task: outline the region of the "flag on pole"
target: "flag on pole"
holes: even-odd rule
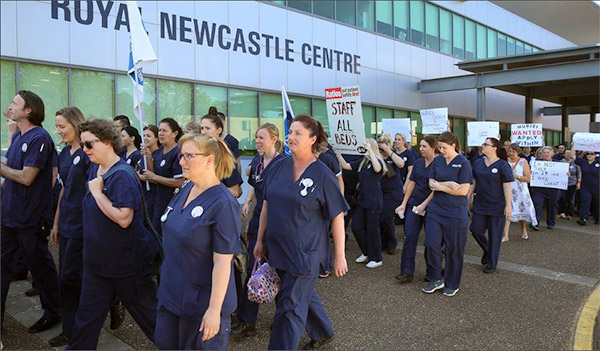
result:
[[[289,129],[292,122],[294,116],[290,102],[285,89],[282,85],[281,91],[284,121],[284,126],[285,138],[284,149],[286,157],[291,155],[291,153],[289,150],[288,143]]]

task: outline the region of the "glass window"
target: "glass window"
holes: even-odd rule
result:
[[[411,42],[420,45],[424,46],[424,5],[423,1],[410,1],[410,16],[411,38]]]
[[[301,115],[303,114],[307,115],[311,115],[311,99],[309,98],[302,97],[289,95],[288,98],[289,96],[290,103],[295,116]]]
[[[355,21],[356,19],[356,1],[336,1],[336,20],[353,26],[357,23]]]
[[[557,145],[561,143],[561,132],[559,131],[554,131],[554,141],[556,145]]]
[[[275,125],[279,130],[281,139],[283,139],[285,135],[283,115],[282,101],[281,94],[260,93],[260,124],[271,123]]]
[[[68,106],[68,70],[65,68],[35,64],[19,63],[19,78],[21,90],[29,90],[37,94],[43,100],[45,109],[45,119],[43,123],[44,128],[49,132],[55,142],[59,139],[57,135],[54,121],[55,113],[58,110]],[[82,110],[86,118],[91,111]],[[9,106],[2,106],[3,109]]]
[[[100,72],[96,72],[84,70],[72,69],[71,73],[72,91],[72,105],[77,106],[83,113],[86,119],[96,118],[111,119],[114,117],[114,87],[113,74]],[[132,110],[128,116],[134,126],[137,119]]]
[[[285,1],[279,1],[271,0],[272,3],[277,4],[283,6],[285,6]]]
[[[168,117],[175,119],[183,130],[192,119],[192,84],[189,83],[165,80],[159,80],[158,85],[159,107],[158,105],[159,114],[158,119],[161,120]]]
[[[334,5],[334,1],[313,1],[312,3],[313,9],[313,13],[327,18],[333,19],[335,18]]]
[[[16,94],[16,66],[15,62],[2,60],[0,63],[0,74],[1,76],[0,81],[1,85],[0,90],[0,106],[3,112],[7,110],[13,99]],[[1,136],[1,150],[6,152],[8,143],[8,129],[5,124],[2,124],[2,128],[0,128]]]
[[[452,28],[451,13],[448,11],[440,8],[440,51],[447,54],[452,55],[452,45],[451,41],[452,37]]]
[[[395,37],[402,40],[407,41],[409,40],[408,21],[408,14],[409,16],[408,7],[408,1],[394,1],[394,19]]]
[[[196,99],[196,113],[195,111],[196,120],[199,121],[208,111],[209,107],[215,106],[219,112],[221,112],[228,116],[227,101],[227,88],[207,85],[197,84],[195,89]]]
[[[118,103],[116,115],[125,115],[135,119],[135,116],[133,112],[133,83],[131,79],[128,75],[117,75],[117,95]],[[144,77],[144,98],[142,105],[144,115],[148,124],[157,124],[156,116],[155,85],[155,79],[146,77]]]
[[[384,108],[377,107],[377,114],[376,118],[377,126],[377,135],[382,135],[383,131],[382,130],[382,119],[390,119],[394,118],[394,112],[392,109]],[[392,138],[393,140],[393,135]]]
[[[452,125],[451,127],[451,131],[458,136],[460,147],[461,145],[461,150],[466,151],[466,146],[465,134],[466,136],[465,130],[466,124],[464,119],[458,118],[451,118]]]
[[[422,124],[421,117],[419,112],[411,112],[410,114],[411,122],[411,126],[412,138],[411,146],[414,146],[418,151],[419,144],[423,137],[422,130]]]
[[[324,130],[327,134],[329,138],[328,139],[330,144],[333,142],[330,131],[328,118],[326,106],[326,100],[314,99],[313,102],[313,117],[321,122]]]
[[[498,33],[497,36],[497,56],[502,57],[507,55],[507,40],[506,35],[502,34],[503,33]]]
[[[453,55],[460,58],[465,58],[465,48],[464,44],[465,32],[465,19],[461,16],[453,14]]]
[[[496,39],[497,32],[489,28],[487,28],[487,55],[489,58],[493,58],[497,56],[497,52],[496,48],[497,42],[497,37]]]
[[[376,16],[377,32],[385,35],[392,36],[393,34],[392,17],[393,13],[392,12],[392,1],[376,1]]]
[[[524,53],[524,49],[523,42],[519,41],[516,41],[516,53],[517,55],[522,54]]]
[[[532,47],[532,51],[533,53],[538,52],[541,50],[536,47]]]
[[[476,26],[474,22],[470,20],[466,19],[465,21],[466,43],[466,60],[473,60],[476,58],[475,54],[476,54],[475,50],[476,44]]]
[[[309,12],[310,12],[311,8],[311,1],[305,1],[296,0],[292,1],[288,1],[288,7],[297,9],[302,11]]]
[[[435,50],[439,50],[439,18],[438,7],[429,3],[425,3],[426,9],[426,47]]]
[[[230,89],[230,109],[229,113],[230,133],[239,140],[239,146],[240,150],[255,150],[254,136],[257,128],[258,128],[258,117],[257,113],[258,107],[258,93],[254,91],[235,89]],[[282,100],[280,96],[278,100]]]
[[[365,134],[367,138],[375,138],[376,136],[376,129],[375,112],[375,108],[371,106],[368,106],[362,105],[363,119],[365,131]]]
[[[410,111],[400,110],[394,110],[394,118],[410,118]]]
[[[500,131],[501,141],[510,140],[510,128],[511,128],[509,124],[506,124],[500,123]]]
[[[515,43],[515,39],[511,37],[507,36],[507,54],[508,56],[515,55],[516,51]]]
[[[484,59],[487,57],[486,38],[486,29],[483,25],[477,24],[477,30],[476,28],[477,36],[477,59]]]
[[[358,27],[367,29],[373,31],[375,30],[375,12],[374,1],[361,1],[363,0],[357,2],[358,6],[358,24],[357,22]]]
[[[531,53],[532,51],[532,46],[528,44],[524,44],[524,53]]]

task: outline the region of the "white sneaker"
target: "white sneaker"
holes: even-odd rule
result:
[[[368,257],[362,254],[354,261],[357,263],[364,263],[368,261]]]
[[[368,268],[376,268],[382,266],[382,261],[371,261],[366,264],[367,269]]]

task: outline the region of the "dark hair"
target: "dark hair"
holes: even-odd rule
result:
[[[126,126],[130,126],[131,125],[130,120],[126,115],[118,115],[113,118],[113,121],[120,121],[122,125]]]
[[[112,146],[114,151],[117,155],[121,152],[122,146],[122,142],[121,131],[116,127],[110,121],[103,119],[94,119],[81,123],[78,127],[80,135],[84,132],[88,132],[94,135],[103,142],[108,141],[110,142]]]
[[[455,150],[456,152],[460,152],[460,145],[459,141],[458,136],[450,132],[446,131],[441,134],[438,138],[438,142],[442,142],[448,144],[448,145],[455,144]]]
[[[129,126],[127,126],[123,128],[122,131],[125,131],[130,137],[134,137],[134,143],[135,147],[139,150],[141,146],[141,137],[138,131],[135,127]]]
[[[316,136],[317,138],[315,142],[312,146],[312,152],[315,153],[320,152],[321,146],[323,143],[327,143],[327,137],[325,132],[320,122],[308,115],[299,115],[293,118],[292,123],[296,122],[300,122],[304,127],[310,131],[310,137]]]
[[[200,119],[202,120],[207,119],[217,127],[215,128],[221,128],[223,133],[224,129],[223,120],[219,117],[216,115],[210,114],[206,114]]]
[[[218,112],[217,108],[214,106],[210,106],[207,113],[213,115],[217,116]]]
[[[168,125],[172,132],[177,132],[177,134],[174,141],[178,142],[179,140],[183,135],[184,134],[181,128],[177,122],[172,118],[164,118],[158,123],[160,124],[164,123]]]
[[[225,113],[224,115],[222,112],[221,112],[217,112],[217,116],[223,120],[224,122],[226,119]]]
[[[423,140],[432,148],[437,152],[437,148],[438,140],[436,137],[429,135],[425,135],[427,136],[424,136],[422,140]]]
[[[154,135],[157,139],[158,139],[158,127],[155,125],[149,125],[145,127],[144,127],[143,131],[150,130]],[[157,146],[160,147],[161,145],[160,141],[159,140],[157,140]]]
[[[508,159],[508,156],[505,148],[502,147],[502,143],[498,139],[494,138],[488,138],[484,140],[488,140],[492,142],[492,146],[496,148],[496,156],[497,156],[505,161]]]
[[[33,125],[41,126],[44,120],[45,116],[45,112],[43,100],[36,94],[31,91],[27,90],[21,90],[17,93],[24,101],[24,108],[30,108],[31,110],[28,119]]]

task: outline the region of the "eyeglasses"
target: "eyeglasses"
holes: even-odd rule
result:
[[[179,159],[185,159],[186,162],[189,162],[193,157],[198,156],[207,156],[211,154],[205,153],[180,153],[179,155]]]
[[[98,142],[102,141],[98,139],[94,139],[94,140],[82,142],[80,142],[80,146],[83,150],[84,146],[88,149],[92,149],[93,148],[93,144],[97,142]]]
[[[483,142],[482,147],[488,146],[493,147],[494,145],[486,143],[484,143]]]

